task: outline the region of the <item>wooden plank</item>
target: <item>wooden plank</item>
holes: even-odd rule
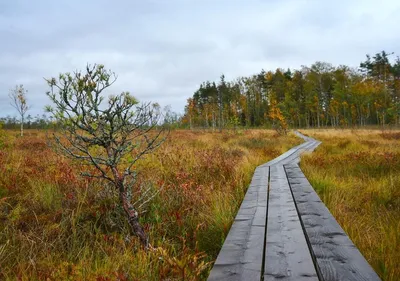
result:
[[[269,167],[258,167],[255,171],[250,185],[232,226],[208,278],[211,281],[217,280],[248,281],[260,281],[262,265],[265,234],[266,211],[267,205],[267,189],[268,183]]]
[[[305,136],[298,132],[295,132],[296,135],[301,138],[305,140],[305,142],[289,150],[278,157],[262,165],[262,166],[283,165],[295,163],[299,163],[301,154],[307,151],[308,152],[312,152],[321,142],[306,136]]]
[[[349,238],[317,195],[297,164],[285,166],[285,169],[301,221],[311,248],[313,257],[316,262],[318,273],[324,281],[332,281],[347,280],[351,281],[368,280],[381,280]]]
[[[300,222],[289,186],[285,172],[282,165],[275,165],[270,168],[270,183],[268,209],[265,267],[264,280],[285,280],[314,281],[318,280],[316,272]]]
[[[282,154],[276,158],[262,165],[261,166],[261,167],[265,166],[269,166],[276,165],[283,161],[289,157],[295,154],[300,149],[308,145],[307,141],[303,143],[294,147],[286,152]]]
[[[300,153],[306,150],[312,145],[310,141],[306,141],[284,153],[278,157],[258,167],[253,176],[252,181],[247,192],[233,224],[211,272],[208,280],[259,280],[263,274],[262,269],[262,265],[265,234],[265,224],[266,218],[268,175],[269,167],[275,165],[281,165],[299,157]]]
[[[341,280],[380,280],[379,278],[341,228],[321,201],[297,165],[300,160],[300,155],[306,151],[312,151],[321,143],[311,138],[298,133],[296,134],[306,141],[278,157],[258,167],[255,172],[251,183],[230,231],[214,265],[208,280],[285,280],[322,280],[326,281]],[[271,173],[269,193],[267,189],[269,171]]]
[[[301,147],[293,154],[279,162],[280,165],[284,165],[294,163],[299,163],[301,154],[307,151],[311,151],[311,149],[315,146],[315,142],[311,141],[307,141],[303,147]]]

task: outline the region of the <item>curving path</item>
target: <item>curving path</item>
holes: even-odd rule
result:
[[[380,280],[376,274],[333,217],[317,195],[299,167],[300,157],[303,152],[312,152],[321,142],[295,131],[298,137],[304,138],[304,142],[276,158],[256,168],[252,181],[208,279],[209,281],[236,280],[247,281],[258,280],[322,280],[326,281],[353,280]]]

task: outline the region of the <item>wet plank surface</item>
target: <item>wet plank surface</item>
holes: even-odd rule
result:
[[[260,280],[262,266],[264,242],[265,238],[267,199],[267,189],[268,183],[269,167],[258,167],[255,171],[252,181],[247,192],[236,217],[210,274],[208,280]]]
[[[314,256],[316,260],[318,270],[324,281],[349,280],[381,280],[349,238],[320,199],[310,184],[297,164],[284,166],[288,177],[288,178],[298,210],[301,219]]]
[[[286,175],[283,165],[275,165],[271,167],[269,196],[268,207],[268,218],[266,244],[266,250],[264,280],[305,280],[318,280],[316,272],[300,222]]]
[[[293,280],[306,281],[322,280],[326,281],[355,280],[380,280],[361,254],[340,227],[308,182],[298,165],[302,153],[312,151],[319,146],[320,142],[296,132],[305,142],[293,148],[274,159],[258,167],[253,176],[252,181],[208,279],[212,281],[221,280],[247,281],[260,280]]]

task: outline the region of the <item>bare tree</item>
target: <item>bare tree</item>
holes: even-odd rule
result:
[[[159,105],[148,103],[139,105],[137,100],[127,92],[112,97],[111,95],[105,103],[103,92],[117,80],[115,73],[105,69],[103,65],[88,65],[84,73],[79,72],[60,74],[58,78],[45,79],[50,87],[48,94],[55,107],[47,106],[47,111],[51,113],[62,130],[61,134],[57,133],[54,134],[55,147],[62,153],[71,158],[80,160],[84,163],[96,168],[89,172],[83,172],[82,175],[89,177],[102,179],[110,183],[117,191],[119,195],[119,200],[134,234],[138,236],[142,244],[147,248],[149,244],[148,236],[139,222],[138,208],[150,200],[149,191],[134,192],[136,175],[134,164],[145,155],[157,148],[164,141],[168,131],[159,126],[161,115]]]
[[[9,96],[12,101],[11,100],[11,105],[17,110],[21,117],[20,134],[22,138],[24,130],[23,129],[25,113],[27,112],[29,108],[27,104],[27,100],[26,97],[27,91],[22,84],[20,85],[16,85],[15,88],[10,90]]]

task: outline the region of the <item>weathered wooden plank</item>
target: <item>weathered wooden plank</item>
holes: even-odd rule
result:
[[[289,157],[295,154],[300,149],[308,145],[307,141],[303,143],[294,147],[286,152],[282,154],[276,158],[262,165],[261,166],[261,167],[268,166],[276,165],[283,161]]]
[[[301,281],[318,280],[316,272],[300,222],[289,186],[285,172],[282,165],[275,165],[270,168],[270,183],[268,207],[267,233],[266,240],[266,250],[264,280],[297,280]]]
[[[269,167],[258,167],[255,171],[250,185],[236,217],[210,274],[208,280],[212,281],[217,280],[250,281],[255,280],[259,281],[261,277],[265,231],[267,200],[267,189],[268,183]]]
[[[306,233],[307,238],[310,245],[313,257],[317,264],[317,270],[324,281],[332,281],[347,280],[351,281],[366,280],[380,280],[378,276],[349,238],[320,199],[302,172],[298,165],[286,165],[285,168],[289,182],[301,221]]]
[[[321,142],[315,140],[306,136],[305,136],[298,132],[295,132],[297,136],[302,137],[305,141],[305,142],[289,150],[278,157],[262,165],[263,166],[282,165],[294,163],[299,163],[300,161],[300,157],[302,153],[308,151],[308,152],[312,152]]]
[[[311,141],[308,141],[304,143],[305,145],[297,149],[297,151],[288,157],[279,162],[280,165],[284,165],[294,163],[299,163],[301,154],[307,151],[311,151],[311,149],[315,146],[315,142]]]
[[[266,218],[268,175],[269,167],[275,165],[282,165],[282,163],[288,163],[295,159],[299,159],[299,154],[308,149],[312,144],[309,140],[293,148],[274,159],[258,167],[255,171],[251,183],[229,233],[211,272],[208,280],[260,280],[262,274],[262,263],[265,234],[265,224]]]
[[[297,133],[306,142],[295,147],[278,157],[258,167],[255,172],[248,190],[233,224],[210,275],[208,280],[259,280],[263,278],[267,280],[322,280],[326,281],[341,280],[379,280],[379,278],[362,256],[321,201],[297,165],[300,160],[300,155],[306,151],[312,151],[321,143],[311,138]],[[269,194],[267,188],[269,170],[271,174]],[[266,227],[266,213],[268,218]]]

